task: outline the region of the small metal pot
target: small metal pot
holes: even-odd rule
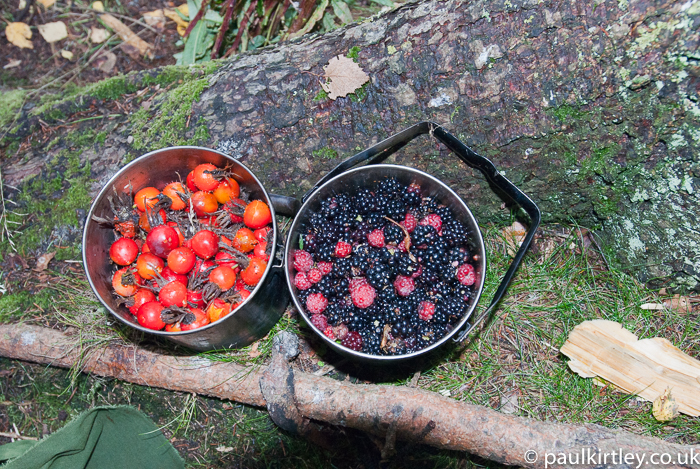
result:
[[[540,212],[538,206],[501,174],[489,160],[475,153],[440,126],[431,122],[421,122],[347,159],[327,174],[302,199],[302,205],[290,228],[285,249],[285,272],[292,299],[300,313],[309,326],[331,349],[350,358],[374,364],[389,363],[411,359],[429,352],[452,340],[461,341],[480,322],[487,317],[502,297],[532,240],[540,221]],[[401,183],[407,185],[413,182],[418,183],[424,193],[433,196],[452,209],[453,215],[466,226],[471,234],[470,250],[474,256],[474,264],[477,276],[473,292],[467,303],[468,308],[464,315],[451,331],[435,343],[424,349],[409,354],[384,356],[367,354],[349,349],[330,339],[313,325],[295,291],[294,282],[293,251],[299,247],[299,236],[312,213],[319,211],[322,200],[333,194],[348,192],[353,193],[385,177],[394,177]],[[443,143],[459,158],[469,166],[480,171],[493,186],[524,209],[531,219],[530,228],[509,269],[503,278],[488,308],[476,319],[468,323],[482,293],[486,274],[486,254],[482,236],[476,220],[467,206],[455,192],[439,180],[424,172],[403,166],[380,164],[390,155],[417,137],[426,133]],[[365,166],[352,169],[356,165],[367,162]]]
[[[269,195],[254,174],[242,164],[229,156],[213,150],[197,147],[172,147],[151,152],[142,156],[125,166],[106,184],[93,203],[88,215],[83,234],[83,261],[89,283],[99,299],[111,314],[121,322],[140,331],[166,338],[173,342],[198,351],[242,347],[264,337],[279,319],[289,301],[288,291],[285,287],[283,267],[277,259],[279,233],[275,218],[275,207],[294,211],[294,203],[287,198],[281,198],[282,204],[277,203],[278,197]],[[104,227],[92,219],[93,215],[111,220],[112,214],[108,199],[114,190],[126,192],[125,188],[131,183],[135,190],[149,186],[161,189],[179,175],[183,178],[200,163],[211,163],[219,167],[231,167],[234,179],[251,194],[251,198],[263,200],[271,207],[273,228],[272,249],[269,262],[262,279],[239,308],[220,320],[198,329],[180,332],[155,331],[141,326],[127,308],[118,304],[111,290],[111,280],[114,269],[110,262],[109,249],[115,238],[112,229]]]

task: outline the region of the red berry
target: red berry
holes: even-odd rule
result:
[[[414,280],[410,277],[403,276],[398,274],[394,282],[394,286],[399,296],[405,297],[411,294],[415,289],[415,285]]]
[[[317,328],[322,331],[326,331],[325,330],[328,326],[327,319],[325,315],[321,314],[313,314],[310,319],[310,322]]]
[[[326,329],[323,330],[323,334],[332,340],[336,340],[336,337],[333,330],[333,327],[329,326],[327,326]]]
[[[426,216],[420,221],[420,225],[426,225],[434,227],[438,233],[441,231],[442,221],[439,215],[433,213]]]
[[[326,275],[330,273],[332,271],[333,265],[331,262],[322,261],[317,263],[317,267],[321,273],[322,275]]]
[[[474,267],[470,264],[462,264],[457,268],[456,276],[459,282],[465,286],[469,286],[473,285],[476,281],[476,273]]]
[[[338,340],[341,340],[348,334],[349,330],[346,324],[340,323],[340,324],[334,327],[333,328],[333,332],[335,336]]]
[[[323,275],[319,269],[317,268],[311,268],[306,274],[308,279],[310,283],[314,284],[318,282],[322,279]]]
[[[403,222],[401,223],[406,229],[409,233],[413,231],[417,225],[417,221],[415,217],[411,212],[407,213]]]
[[[336,245],[335,252],[335,256],[338,257],[343,258],[351,254],[352,250],[352,245],[346,242],[341,240]]]
[[[345,347],[355,351],[358,351],[362,349],[362,339],[361,335],[357,332],[352,331],[354,332],[350,332],[342,339],[341,344]]]
[[[312,255],[308,252],[303,250],[296,250],[294,253],[294,267],[297,271],[304,272],[308,272],[313,266],[313,259]]]
[[[385,246],[384,233],[382,229],[376,229],[367,234],[368,243],[372,246],[376,248],[381,248]]]
[[[376,295],[376,290],[370,284],[366,283],[359,286],[352,291],[351,292],[351,297],[354,305],[360,308],[366,308],[372,305],[375,299]]]
[[[356,278],[352,278],[349,282],[349,290],[351,294],[360,286],[368,284],[366,278],[362,277],[358,277]]]
[[[311,287],[312,285],[310,281],[309,281],[306,273],[304,272],[297,272],[297,273],[294,278],[294,285],[300,290],[305,290]]]
[[[328,303],[327,299],[320,293],[313,293],[307,297],[306,304],[307,309],[310,313],[314,314],[318,314],[322,313],[325,309]]]
[[[422,301],[419,306],[418,310],[419,318],[425,321],[431,320],[435,313],[435,306],[433,303],[426,301]]]

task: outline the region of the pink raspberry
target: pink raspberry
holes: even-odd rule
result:
[[[406,229],[409,233],[413,231],[417,225],[417,221],[415,217],[412,213],[408,212],[405,217],[404,221],[401,223]]]
[[[296,250],[294,253],[294,267],[297,271],[304,272],[308,272],[313,266],[313,259],[312,255],[308,252],[303,250]]]
[[[306,304],[307,309],[310,313],[315,314],[319,314],[323,312],[327,306],[328,302],[326,298],[320,293],[313,293],[307,297]]]
[[[294,278],[294,285],[300,290],[305,290],[311,287],[312,285],[307,276],[306,272],[297,272]]]
[[[433,303],[426,301],[422,301],[419,306],[418,310],[419,318],[425,321],[431,320],[435,313],[435,306]]]
[[[350,332],[342,339],[341,344],[345,347],[355,351],[361,351],[363,342],[361,335],[357,332],[352,331],[354,332]]]
[[[306,274],[308,279],[310,283],[314,284],[318,282],[322,279],[323,275],[319,269],[317,268],[311,268]]]
[[[353,303],[356,307],[364,309],[372,305],[375,299],[376,295],[376,290],[370,284],[366,283],[355,288],[351,293],[351,296]]]
[[[352,278],[349,282],[349,286],[348,288],[351,294],[359,287],[368,283],[365,277],[355,277],[357,278]]]
[[[333,265],[331,262],[323,261],[321,261],[317,263],[317,267],[319,271],[320,271],[322,275],[326,275],[330,273],[332,271]]]
[[[340,324],[334,327],[333,328],[333,332],[335,336],[337,339],[341,340],[348,334],[349,330],[346,324],[340,323]]]
[[[381,248],[385,246],[384,233],[382,229],[376,229],[371,231],[367,236],[368,243],[372,246],[376,248]]]
[[[405,297],[409,295],[413,292],[415,288],[415,284],[412,278],[400,275],[397,276],[393,284],[399,296]]]
[[[439,215],[432,213],[423,218],[420,222],[420,225],[426,225],[434,227],[439,234],[442,226],[442,221]]]
[[[476,275],[474,267],[470,264],[463,264],[458,267],[456,273],[456,277],[460,283],[466,286],[472,286],[476,281]]]
[[[336,340],[336,337],[334,333],[333,327],[329,326],[328,326],[323,330],[323,334],[327,337],[332,340]]]
[[[313,314],[310,319],[310,322],[317,328],[322,331],[326,331],[325,330],[328,326],[327,319],[325,315],[321,314]]]
[[[335,252],[335,256],[338,257],[342,258],[346,257],[351,254],[352,250],[352,246],[351,244],[341,240],[336,245]]]

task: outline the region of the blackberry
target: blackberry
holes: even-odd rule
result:
[[[384,215],[378,212],[374,212],[367,215],[364,220],[368,225],[370,229],[368,232],[374,229],[382,228],[386,224],[386,220],[384,217]]]
[[[385,208],[385,212],[386,216],[395,220],[402,220],[406,213],[406,207],[404,203],[401,199],[393,199],[388,202]]]
[[[395,324],[392,328],[392,334],[400,336],[406,338],[414,333],[414,326],[406,319],[402,319]]]
[[[340,258],[334,260],[332,271],[332,275],[333,274],[339,277],[349,277],[351,274],[352,261],[350,257]]]
[[[404,203],[408,206],[412,207],[416,207],[420,205],[422,200],[420,194],[417,192],[407,192],[402,193],[402,199]]]
[[[434,197],[424,197],[421,202],[420,208],[421,212],[421,218],[431,213],[435,213],[438,207],[438,203]]]
[[[438,303],[438,309],[444,310],[448,318],[454,321],[461,319],[466,311],[468,306],[466,302],[461,299],[457,297],[449,297]]]
[[[438,338],[433,325],[425,321],[421,321],[423,324],[419,324],[416,331],[417,341],[420,346],[420,348],[424,348],[436,342]]]
[[[303,249],[304,249],[310,253],[314,253],[317,247],[317,240],[315,234],[311,233],[304,235],[302,239]]]
[[[397,244],[403,241],[405,235],[402,229],[398,226],[390,222],[384,229],[384,236],[386,244]]]
[[[401,255],[398,259],[396,270],[399,274],[406,276],[411,276],[418,271],[419,264],[415,261],[408,255]]]
[[[320,210],[321,214],[328,219],[332,219],[336,217],[342,210],[335,197],[330,197],[321,201],[321,205]]]
[[[316,249],[316,254],[317,260],[326,261],[331,261],[335,252],[335,243],[329,243],[327,244],[323,244]]]
[[[443,223],[442,230],[442,238],[451,246],[457,246],[461,244],[466,244],[468,241],[468,231],[465,225],[458,221],[453,219],[454,220],[449,220]]]
[[[378,297],[385,303],[390,303],[398,299],[398,297],[394,288],[392,285],[387,285],[378,291]]]
[[[453,215],[451,210],[446,206],[445,205],[441,205],[436,208],[434,213],[438,215],[444,224],[446,222],[453,219]]]
[[[400,193],[403,188],[401,184],[393,177],[389,177],[382,180],[378,185],[378,192],[386,194],[391,195],[398,193]]]
[[[340,226],[334,223],[325,222],[327,223],[317,231],[318,244],[332,244],[334,249],[336,244],[340,238],[343,231]]]
[[[320,213],[315,212],[310,215],[309,219],[309,223],[311,227],[314,231],[318,230],[326,224],[326,220],[324,216]]]
[[[367,221],[363,219],[362,221],[356,223],[355,229],[350,236],[350,240],[355,243],[362,243],[366,242],[367,235],[372,229],[372,228]]]
[[[367,269],[366,273],[367,279],[370,284],[378,289],[382,289],[389,285],[391,272],[389,267],[385,264],[379,263],[378,262],[368,269]]]
[[[358,214],[348,211],[341,212],[332,219],[333,223],[340,227],[342,233],[346,234],[349,237],[357,223],[356,218]]]
[[[328,323],[334,326],[336,326],[342,322],[351,309],[346,305],[342,303],[338,302],[333,302],[329,304],[324,312],[327,317]]]
[[[352,331],[356,331],[360,332],[369,326],[368,317],[364,313],[359,311],[357,308],[348,319],[347,324],[348,328]]]
[[[387,211],[390,201],[385,195],[380,194],[376,197],[374,211],[368,215],[376,215],[382,217],[387,215]]]
[[[412,244],[418,247],[427,245],[431,243],[438,238],[438,234],[435,228],[429,225],[418,225],[411,234],[411,238]]]
[[[381,345],[382,336],[373,331],[360,331],[360,335],[362,336],[363,344],[362,351],[369,354],[378,355],[382,354]]]
[[[352,204],[354,208],[360,215],[364,215],[372,212],[375,208],[375,196],[369,189],[364,189],[354,196]]]
[[[465,247],[455,247],[450,249],[448,253],[448,261],[453,267],[457,267],[458,265],[466,263],[470,260],[471,256],[469,250]],[[444,231],[443,236],[444,238]]]

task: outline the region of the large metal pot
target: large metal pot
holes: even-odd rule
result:
[[[480,322],[487,317],[502,297],[532,240],[540,221],[540,212],[537,205],[501,174],[489,160],[475,153],[437,124],[430,122],[421,122],[351,157],[339,165],[318,182],[302,199],[302,205],[290,228],[285,249],[285,272],[292,299],[301,315],[318,337],[336,352],[354,359],[372,363],[394,363],[399,360],[408,360],[427,353],[452,340],[461,341]],[[312,214],[320,209],[321,201],[334,193],[354,193],[387,176],[393,177],[403,184],[418,183],[424,193],[433,196],[452,209],[453,215],[467,227],[472,236],[470,250],[473,254],[477,280],[467,306],[467,311],[453,329],[432,345],[419,351],[402,355],[372,355],[352,350],[327,337],[313,325],[295,291],[294,282],[293,252],[299,245],[299,238],[303,228]],[[380,164],[383,160],[415,138],[426,133],[443,143],[462,161],[481,172],[491,184],[503,194],[522,207],[531,218],[530,228],[509,269],[503,278],[488,308],[475,320],[468,322],[477,305],[483,290],[486,273],[486,254],[482,237],[478,224],[467,205],[455,192],[442,182],[427,173],[406,166]],[[356,165],[367,162],[365,166],[352,169]]]
[[[276,203],[278,198],[269,194],[251,171],[238,161],[222,153],[209,149],[197,147],[174,147],[159,150],[143,155],[122,168],[105,186],[95,199],[88,215],[83,234],[83,261],[89,283],[99,299],[109,312],[122,323],[146,333],[164,337],[174,342],[199,351],[245,346],[263,337],[277,322],[289,301],[281,261],[277,260],[279,233],[275,218],[275,207],[292,208],[289,200],[284,200],[282,205]],[[112,215],[108,199],[114,190],[125,192],[125,188],[130,184],[136,189],[151,186],[161,189],[176,178],[176,173],[184,177],[200,163],[211,163],[219,167],[231,167],[236,180],[249,191],[253,199],[263,200],[271,207],[273,228],[272,250],[267,268],[261,280],[242,305],[237,310],[218,321],[198,329],[180,332],[155,331],[140,326],[133,315],[123,305],[119,305],[111,290],[111,279],[114,269],[109,260],[109,248],[114,239],[113,230],[94,221],[93,215],[109,219]]]

